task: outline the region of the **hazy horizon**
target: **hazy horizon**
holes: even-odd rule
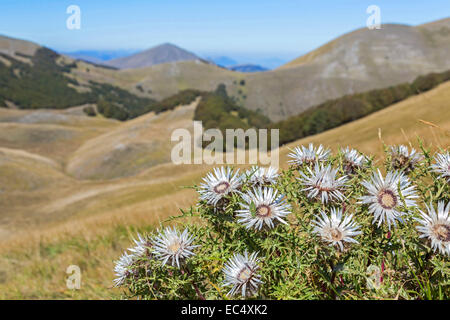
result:
[[[258,65],[269,69],[273,69],[278,67],[303,54],[303,52],[286,54],[286,53],[271,53],[262,54],[257,52],[244,54],[237,52],[192,52],[201,58],[212,61],[217,64],[225,67],[250,64],[253,65]],[[75,58],[79,58],[94,62],[103,62],[135,54],[143,50],[136,50],[119,49],[117,50],[88,50],[66,51],[59,51],[59,53],[71,56]],[[224,63],[228,59],[231,63]]]

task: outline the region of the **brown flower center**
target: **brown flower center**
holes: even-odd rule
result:
[[[221,194],[225,193],[228,189],[230,185],[228,182],[222,181],[224,182],[221,182],[214,187],[214,192]]]
[[[238,279],[243,282],[246,282],[252,277],[253,273],[253,272],[249,266],[247,266],[244,268],[239,272]]]
[[[256,208],[256,215],[260,217],[265,218],[270,216],[272,212],[270,206],[266,205],[261,205]]]
[[[385,209],[392,209],[397,205],[398,199],[397,201],[397,196],[390,190],[381,190],[378,195],[378,203]]]
[[[449,242],[450,240],[450,226],[448,225],[442,224],[438,224],[433,227],[433,232],[439,240],[445,242]]]
[[[181,247],[181,244],[179,242],[175,242],[171,244],[168,247],[169,251],[174,254],[178,252]]]
[[[404,155],[400,154],[398,155],[396,155],[393,160],[394,162],[394,166],[401,167],[405,166],[409,162],[409,158]]]
[[[344,164],[344,169],[347,174],[353,174],[355,173],[357,168],[358,168],[358,165],[353,162],[349,160],[346,160]]]
[[[342,232],[336,228],[334,228],[330,230],[330,234],[333,241],[338,241],[342,240]]]

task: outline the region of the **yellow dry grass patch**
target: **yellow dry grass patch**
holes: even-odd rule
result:
[[[156,115],[151,113],[126,122],[116,128],[87,141],[73,153],[67,165],[67,173],[79,179],[87,179],[104,180],[136,175],[142,171],[158,164],[170,162],[170,153],[172,145],[170,141],[172,132],[179,128],[186,128],[192,130],[192,120],[194,112],[199,100],[196,100],[191,105],[179,107],[174,110]]]
[[[93,118],[82,115],[71,114],[74,110],[59,111],[53,110],[40,110],[36,111],[24,110],[15,110],[0,108],[0,146],[13,149],[18,149],[23,150],[52,159],[62,164],[64,164],[68,155],[72,153],[86,141],[106,132],[119,125],[118,121],[97,117]]]

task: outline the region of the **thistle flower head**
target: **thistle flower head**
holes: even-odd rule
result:
[[[301,191],[308,191],[308,198],[320,198],[323,204],[329,201],[344,200],[343,191],[347,180],[347,176],[343,176],[338,178],[336,177],[338,169],[333,169],[329,164],[326,168],[316,163],[313,171],[307,167],[308,175],[303,172],[300,172],[301,176],[298,180],[306,187]]]
[[[246,250],[243,255],[239,254],[235,254],[232,258],[228,260],[223,269],[225,278],[223,286],[232,286],[232,289],[227,293],[230,297],[240,292],[242,297],[251,296],[255,294],[262,282],[258,274],[259,266],[259,260],[256,252],[249,256]]]
[[[291,153],[287,156],[293,159],[288,161],[288,162],[294,165],[298,165],[299,166],[305,164],[311,165],[317,162],[325,161],[329,158],[330,150],[325,148],[321,145],[316,149],[311,142],[308,147],[303,146],[294,148]]]
[[[312,222],[315,224],[314,231],[317,234],[321,236],[322,240],[329,243],[330,245],[335,246],[337,245],[342,252],[344,249],[344,242],[351,243],[358,243],[353,237],[362,233],[358,230],[359,228],[353,220],[352,222],[352,215],[350,215],[343,217],[342,213],[342,209],[331,208],[331,218],[325,212],[321,211],[321,216],[316,216],[317,220]]]
[[[392,166],[395,170],[399,170],[404,169],[406,173],[413,171],[419,162],[423,160],[423,156],[420,154],[413,148],[410,151],[407,146],[403,145],[397,146],[391,146],[389,152],[391,156],[391,162]]]
[[[135,244],[135,246],[128,249],[133,255],[137,257],[150,256],[150,249],[152,245],[151,240],[146,236],[142,236],[142,235],[138,233],[137,235],[137,239],[132,239]]]
[[[117,260],[115,264],[114,271],[116,278],[112,281],[114,282],[114,286],[117,287],[123,285],[128,277],[130,276],[132,266],[135,260],[135,256],[126,252],[124,252],[121,257]]]
[[[176,265],[179,269],[181,263],[187,258],[194,255],[193,250],[199,245],[192,245],[194,237],[189,234],[186,228],[181,234],[174,228],[166,227],[163,231],[159,232],[153,243],[155,255],[161,260],[164,266],[170,259],[172,266]]]
[[[242,195],[243,200],[240,204],[243,209],[236,211],[239,218],[238,222],[242,223],[247,228],[255,228],[259,230],[265,225],[269,228],[273,228],[277,222],[288,224],[282,219],[290,213],[291,206],[284,200],[283,201],[284,196],[278,195],[278,191],[271,188],[264,187],[264,188],[259,187],[258,189],[253,188],[253,191],[249,191],[248,193]]]
[[[348,148],[344,149],[341,149],[342,154],[344,159],[343,164],[344,169],[346,173],[350,175],[355,173],[357,169],[361,169],[365,167],[367,163],[367,159],[364,155],[360,154],[357,150]]]
[[[418,197],[413,186],[407,176],[398,171],[390,171],[384,179],[379,169],[378,174],[374,173],[370,181],[363,181],[362,185],[366,188],[368,195],[361,197],[360,203],[369,205],[369,210],[374,216],[373,224],[378,221],[378,227],[383,223],[387,223],[390,230],[391,224],[396,225],[396,220],[401,221],[401,216],[405,215],[401,211],[402,199],[405,203],[407,208],[416,206],[415,199]]]
[[[438,201],[437,212],[431,203],[427,208],[427,213],[420,211],[421,217],[420,219],[416,219],[420,224],[416,229],[421,233],[420,238],[428,238],[431,242],[431,246],[434,251],[438,251],[442,254],[450,255],[450,202],[445,206],[444,201]]]
[[[449,183],[450,181],[450,153],[448,152],[446,153],[441,153],[436,155],[435,158],[436,163],[432,165],[431,166],[432,170],[440,176],[438,177],[445,178]]]
[[[276,181],[279,175],[278,176],[278,171],[275,167],[270,166],[266,168],[257,166],[253,166],[252,168],[246,171],[245,175],[247,178],[250,184],[255,185],[260,185],[260,186],[273,184],[277,182]]]
[[[226,168],[222,167],[220,168],[214,168],[213,173],[209,172],[203,180],[204,181],[200,186],[200,199],[206,200],[208,204],[216,206],[215,205],[222,199],[227,195],[233,192],[237,191],[241,184],[241,180],[238,174],[239,170],[233,173],[232,169],[228,167]]]

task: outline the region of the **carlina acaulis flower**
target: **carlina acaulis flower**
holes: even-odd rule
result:
[[[172,267],[176,265],[179,269],[182,262],[190,256],[194,255],[193,250],[200,246],[196,245],[193,245],[194,237],[190,235],[187,228],[181,233],[174,228],[166,227],[162,232],[161,230],[156,237],[153,242],[153,246],[154,252],[157,258],[161,260],[164,266],[170,259]]]
[[[359,227],[353,219],[352,215],[343,216],[342,209],[336,208],[330,208],[331,214],[329,217],[324,211],[321,211],[321,216],[316,216],[316,220],[312,222],[315,226],[313,232],[319,235],[323,241],[332,246],[338,246],[339,250],[344,252],[344,243],[357,243],[359,242],[353,238],[362,233],[359,229]]]
[[[199,191],[201,200],[205,200],[209,204],[215,206],[222,199],[229,194],[237,191],[241,185],[241,177],[237,174],[239,173],[239,169],[234,172],[230,167],[223,167],[219,168],[214,168],[213,173],[209,172],[205,178],[202,178],[204,182],[200,185],[200,189]]]
[[[325,149],[321,144],[316,149],[311,142],[308,147],[303,146],[299,147],[295,147],[288,155],[292,160],[288,161],[290,164],[300,166],[304,164],[311,165],[315,164],[316,162],[320,162],[328,160],[331,152],[329,149]]]
[[[238,293],[243,297],[253,296],[257,292],[259,287],[262,283],[260,275],[258,273],[260,260],[257,257],[258,253],[254,252],[249,257],[247,250],[246,250],[243,255],[239,254],[234,254],[226,263],[223,269],[225,278],[223,286],[232,286],[231,290],[227,293],[230,297]]]
[[[403,200],[406,205],[406,209],[417,206],[415,199],[418,198],[414,186],[406,175],[399,171],[389,171],[384,179],[379,169],[378,173],[374,173],[370,181],[363,181],[362,184],[367,190],[367,195],[360,198],[360,204],[369,204],[369,212],[374,215],[373,223],[378,223],[378,227],[387,222],[389,230],[390,230],[391,225],[396,225],[396,221],[402,221],[401,218],[405,213],[401,211],[403,204]]]
[[[432,170],[439,175],[440,178],[443,178],[447,180],[447,182],[450,182],[450,152],[445,152],[447,153],[439,153],[434,157],[435,163],[431,165]]]
[[[437,211],[431,203],[427,208],[427,213],[420,210],[421,218],[415,218],[420,224],[416,229],[421,233],[420,238],[425,238],[429,239],[431,243],[431,247],[435,252],[439,252],[444,255],[450,255],[450,202],[446,204],[442,201],[438,202]]]
[[[278,171],[275,167],[270,166],[268,167],[251,166],[253,167],[245,172],[245,176],[250,184],[253,185],[257,185],[261,186],[275,184],[279,176]]]
[[[347,175],[351,175],[355,174],[358,169],[362,169],[366,166],[368,161],[366,157],[358,152],[357,150],[348,148],[344,149],[341,149],[341,150],[343,157],[343,168],[345,172]]]
[[[301,191],[306,191],[308,192],[307,196],[312,199],[317,198],[321,200],[325,204],[331,201],[344,201],[344,196],[343,192],[346,186],[345,184],[348,180],[347,176],[342,176],[338,178],[337,175],[338,170],[333,168],[329,165],[325,167],[317,163],[315,164],[314,171],[307,167],[308,174],[300,172],[301,177],[297,179],[306,187]]]
[[[128,277],[132,274],[132,270],[131,269],[133,264],[135,260],[135,256],[132,254],[127,253],[129,252],[124,252],[121,257],[117,260],[115,264],[114,271],[116,277],[113,281],[115,286],[117,287],[123,285]]]
[[[238,222],[243,224],[247,228],[254,228],[260,230],[265,226],[272,229],[277,223],[282,223],[287,224],[284,218],[291,213],[291,207],[285,200],[283,195],[279,195],[277,190],[268,187],[260,188],[255,188],[247,193],[242,194],[243,201],[240,204],[243,209],[236,211],[236,215],[239,219]]]
[[[147,256],[151,256],[151,249],[152,245],[151,240],[148,236],[144,236],[138,233],[137,235],[137,239],[132,239],[135,244],[135,246],[128,249],[131,252],[136,256],[139,257]]]
[[[393,169],[398,170],[403,170],[407,173],[413,171],[420,162],[424,159],[423,155],[419,154],[413,147],[410,151],[407,146],[403,145],[397,146],[391,146],[389,151],[391,158],[391,164]]]

